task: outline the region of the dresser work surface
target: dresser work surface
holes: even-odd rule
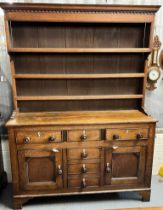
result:
[[[108,123],[106,124],[123,123],[132,123],[157,122],[153,118],[137,110],[126,110],[122,111],[96,111],[74,112],[70,112],[42,113],[21,113],[15,114],[15,116],[5,125],[10,126],[19,126],[38,125],[68,125],[89,124],[103,124]]]

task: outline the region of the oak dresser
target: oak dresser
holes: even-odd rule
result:
[[[144,109],[145,89],[154,90],[160,71],[157,59],[160,43],[158,37],[153,38],[154,18],[159,6],[87,5],[33,4],[14,3],[10,4],[1,3],[0,6],[4,9],[7,45],[10,60],[13,94],[14,111],[10,119],[7,123],[11,160],[13,187],[13,203],[14,209],[20,209],[23,203],[34,197],[87,194],[118,192],[138,192],[144,201],[150,201],[152,163],[156,120],[146,114]]]

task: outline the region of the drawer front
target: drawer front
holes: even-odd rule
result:
[[[67,132],[68,141],[84,141],[95,140],[93,141],[97,140],[100,140],[100,130],[71,130]]]
[[[62,138],[61,131],[40,131],[42,132],[36,131],[18,131],[16,134],[16,143],[20,144],[43,143],[50,143],[61,142]]]
[[[109,140],[136,140],[147,139],[149,135],[149,129],[147,128],[136,128],[130,129],[132,128],[126,129],[128,128],[121,129],[117,128],[113,129],[115,128],[111,129],[107,129],[106,132],[106,139]]]
[[[92,177],[88,176],[90,177],[75,177],[71,179],[68,180],[68,187],[71,188],[76,188],[87,189],[89,187],[99,187],[100,185],[100,178],[98,177]]]
[[[100,158],[100,149],[96,148],[85,148],[77,149],[79,148],[74,148],[72,149],[68,149],[67,155],[68,159],[68,160],[79,159],[81,160],[90,159]]]
[[[68,165],[68,174],[90,174],[90,173],[94,174],[98,174],[100,170],[100,165],[95,163],[83,163],[81,164],[74,164]]]

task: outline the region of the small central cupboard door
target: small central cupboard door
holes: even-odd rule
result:
[[[105,185],[119,185],[125,186],[134,185],[142,185],[144,181],[145,166],[146,156],[146,147],[144,146],[124,147],[113,146],[112,148],[107,148],[105,151]]]
[[[54,149],[52,151],[44,150],[22,150],[18,151],[19,170],[20,182],[20,186],[22,190],[55,190],[61,188],[63,184],[62,181],[62,176],[63,172],[62,165],[62,150]]]

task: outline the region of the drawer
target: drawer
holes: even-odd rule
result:
[[[68,180],[68,187],[71,188],[79,188],[84,189],[88,187],[99,187],[100,185],[100,179],[99,177],[95,177],[90,176],[86,177],[75,177],[71,179]]]
[[[77,149],[79,148],[74,148],[72,149],[68,149],[67,154],[68,159],[81,159],[79,160],[91,159],[100,158],[100,149],[98,148],[83,148]]]
[[[119,128],[113,128],[111,129],[107,129],[106,132],[106,139],[109,140],[136,140],[147,139],[149,135],[149,128],[132,128],[126,129],[128,128],[121,128],[123,129]]]
[[[17,131],[16,134],[16,143],[21,144],[40,143],[50,143],[61,142],[62,138],[61,131]]]
[[[100,170],[100,164],[96,163],[98,164],[94,163],[81,163],[83,164],[79,163],[81,164],[74,164],[68,165],[68,174],[89,174],[91,173],[98,174]]]
[[[94,140],[98,140],[102,139],[100,137],[100,130],[91,130],[87,129],[89,130],[71,130],[67,132],[67,135],[68,141],[87,141],[92,140],[96,141]]]

